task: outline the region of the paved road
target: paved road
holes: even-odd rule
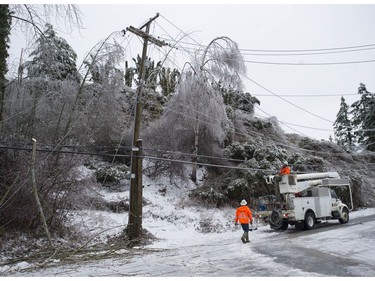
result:
[[[375,237],[374,233],[375,229],[374,225],[375,215],[353,219],[351,219],[348,224],[343,225],[338,222],[333,222],[317,224],[313,230],[305,231],[300,231],[296,230],[292,227],[276,236],[269,239],[268,243],[256,244],[253,249],[256,252],[269,256],[276,257],[275,261],[288,267],[293,268],[297,268],[305,272],[316,273],[331,276],[375,276],[375,268],[373,268],[371,260],[367,260],[365,255],[362,260],[357,257],[361,255],[360,251],[362,243],[370,249],[374,249]],[[352,246],[353,242],[358,244],[358,251]],[[330,245],[327,250],[326,244]]]

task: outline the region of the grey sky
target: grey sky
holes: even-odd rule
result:
[[[58,36],[64,37],[77,53],[79,57],[78,64],[82,62],[84,55],[98,42],[104,39],[113,31],[119,31],[131,25],[138,27],[158,12],[160,16],[152,27],[151,32],[155,37],[180,39],[183,33],[187,33],[182,41],[190,43],[189,48],[198,48],[197,42],[205,46],[216,37],[226,36],[237,42],[246,60],[247,74],[243,78],[245,89],[262,102],[255,114],[262,116],[276,116],[279,121],[288,123],[289,127],[281,126],[286,132],[304,134],[317,139],[328,139],[329,135],[333,135],[332,126],[339,108],[342,93],[349,105],[360,97],[356,95],[359,83],[365,83],[369,92],[375,92],[375,62],[358,63],[358,62],[375,60],[375,45],[360,51],[352,49],[336,49],[342,48],[375,44],[375,5],[369,4],[353,5],[312,5],[308,4],[298,5],[283,4],[279,5],[258,5],[254,4],[242,5],[217,4],[213,5],[192,5],[152,4],[94,5],[80,5],[83,16],[83,23],[86,29],[70,34],[59,32]],[[126,47],[128,60],[141,53],[141,42],[137,37],[117,36],[116,40]],[[193,50],[180,49],[171,51],[166,64],[171,67],[183,66],[181,59],[187,59],[193,54]],[[18,61],[22,39],[12,35],[11,61]],[[154,60],[164,59],[164,54],[169,50],[163,47],[163,51],[153,46],[149,48],[154,54]],[[291,50],[293,55],[258,55],[268,53],[263,50]],[[306,55],[306,52],[296,52],[296,50],[314,50],[315,55]],[[320,49],[333,49],[323,55]]]

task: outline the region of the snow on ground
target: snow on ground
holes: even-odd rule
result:
[[[258,247],[262,247],[262,243],[269,243],[273,240],[277,243],[286,243],[288,237],[283,233],[271,231],[267,225],[259,225],[258,230],[250,232],[250,244],[245,245],[239,240],[243,230],[238,226],[234,227],[234,217],[235,209],[227,207],[218,209],[195,205],[188,201],[188,191],[195,187],[189,183],[181,183],[177,186],[170,184],[165,180],[152,181],[145,176],[143,180],[144,186],[143,195],[147,203],[143,208],[143,227],[153,234],[158,239],[150,245],[133,248],[129,256],[129,250],[122,250],[125,255],[103,260],[89,261],[72,264],[60,264],[58,260],[54,266],[42,268],[37,270],[22,270],[27,268],[31,269],[34,265],[25,262],[0,267],[0,276],[95,276],[99,277],[112,276],[236,276],[326,276],[322,274],[316,274],[292,267],[288,267],[277,261],[277,258],[254,251]],[[306,245],[310,248],[323,250],[336,255],[353,255],[362,266],[350,269],[360,276],[368,276],[375,273],[371,266],[375,263],[373,232],[375,228],[375,221],[368,224],[357,224],[355,233],[344,227],[336,230],[334,238],[331,231],[321,232],[305,237],[295,237],[292,242],[296,245]],[[109,236],[121,233],[127,224],[128,217],[127,213],[118,214],[101,211],[87,211],[76,212],[74,224],[80,227],[83,233],[97,236],[92,242],[105,241]],[[102,191],[102,196],[108,200],[126,199],[129,195],[129,191],[117,192]],[[375,214],[375,209],[368,209],[349,213],[351,219]],[[338,241],[342,244],[345,239],[344,247],[337,247]],[[166,187],[165,193],[159,190]]]

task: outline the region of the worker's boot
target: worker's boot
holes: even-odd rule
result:
[[[245,243],[250,243],[249,236],[248,232],[246,232],[245,237]]]
[[[246,243],[246,233],[244,232],[241,238],[242,242],[245,243]]]

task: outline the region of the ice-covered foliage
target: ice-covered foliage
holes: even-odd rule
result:
[[[254,117],[250,113],[227,105],[225,112],[227,118],[226,127],[216,127],[225,133],[223,155],[228,158],[236,160],[222,160],[220,164],[240,167],[244,170],[238,170],[210,168],[203,185],[192,192],[192,197],[206,203],[219,206],[227,203],[238,202],[239,198],[249,198],[249,201],[261,196],[275,193],[272,187],[266,185],[264,175],[277,173],[283,161],[288,161],[291,166],[293,172],[302,173],[337,171],[343,177],[349,177],[355,192],[354,201],[356,207],[373,205],[375,195],[371,187],[371,181],[374,177],[374,172],[370,170],[364,173],[365,163],[373,163],[374,161],[346,150],[331,142],[319,141],[293,134],[286,134],[281,130],[278,120],[274,117],[263,119]],[[185,152],[178,156],[182,160],[190,161],[188,148],[193,144],[193,131],[187,134],[186,128],[193,125],[194,120],[189,113],[185,113],[185,105],[191,105],[195,100],[177,100],[183,96],[175,95],[170,102],[179,105],[178,109],[167,108],[165,117],[170,118],[161,119],[159,125],[152,128],[160,133],[160,137],[152,138],[152,142],[165,145],[163,151],[159,155],[173,160],[177,156],[174,152],[167,154],[165,150]],[[177,163],[160,161],[159,164],[154,166],[156,171],[164,166],[164,172],[180,166],[180,172],[183,165]],[[346,192],[342,197],[348,200],[348,196]],[[168,126],[173,119],[173,127]],[[213,163],[212,159],[206,161]]]
[[[240,198],[249,198],[249,202],[257,197],[275,193],[272,187],[265,185],[264,175],[277,173],[283,161],[288,161],[292,168],[292,172],[301,173],[336,171],[343,177],[348,177],[351,181],[354,197],[354,204],[356,208],[363,206],[371,206],[375,201],[375,194],[371,183],[375,177],[373,169],[375,162],[369,151],[361,155],[350,152],[332,142],[319,141],[293,134],[286,134],[282,132],[277,123],[277,119],[263,120],[244,116],[240,132],[234,133],[232,143],[226,146],[224,155],[231,159],[236,159],[236,161],[228,161],[228,164],[240,167],[244,170],[228,170],[224,172],[210,169],[212,174],[207,177],[206,183],[197,193],[206,195],[199,198],[210,203],[216,198],[220,198],[218,203],[224,200],[217,195],[218,192],[226,196],[224,202],[239,202]],[[203,193],[213,188],[216,192],[211,198],[207,198],[207,192]],[[346,190],[341,196],[347,203],[350,201]]]
[[[369,150],[374,151],[375,145],[375,136],[374,131],[375,121],[375,95],[367,90],[366,85],[361,82],[358,91],[359,96],[360,94],[360,99],[351,105],[352,123],[356,140],[359,145],[365,145],[366,149]]]
[[[44,33],[37,41],[35,50],[30,55],[33,60],[25,62],[24,66],[27,71],[28,78],[42,78],[48,80],[68,80],[79,81],[80,79],[77,69],[76,64],[77,55],[65,39],[57,36],[51,24],[46,24],[46,29]]]
[[[204,77],[212,83],[220,83],[224,88],[238,91],[242,90],[243,86],[242,79],[240,78],[240,74],[245,74],[246,68],[241,54],[238,47],[238,44],[227,37],[224,36],[218,37],[213,40],[207,45],[202,56],[198,58],[196,70],[199,76]]]
[[[336,120],[334,124],[334,131],[337,144],[349,148],[347,149],[351,149],[355,141],[354,138],[352,124],[349,114],[349,107],[345,101],[344,97],[342,97],[339,112],[337,113]]]
[[[201,155],[220,156],[224,144],[225,132],[225,126],[227,122],[223,101],[221,95],[216,92],[206,83],[202,82],[198,77],[187,74],[181,80],[178,86],[177,91],[169,100],[160,119],[150,125],[146,133],[147,137],[145,143],[145,147],[153,147],[154,149],[147,152],[153,155],[160,156],[165,158],[180,159],[191,161],[195,154]],[[169,166],[178,167],[178,163],[173,163],[155,164],[155,169],[164,166]],[[207,162],[206,158],[200,158],[198,162]],[[197,151],[193,148],[197,148]]]
[[[95,171],[95,176],[97,181],[101,184],[105,186],[110,185],[117,185],[122,181],[126,180],[130,180],[130,170],[128,166],[124,164],[118,164],[114,163],[110,164],[105,162],[92,162],[89,167]]]
[[[96,45],[91,52],[84,61],[84,64],[90,74],[89,80],[95,83],[104,84],[108,84],[113,85],[117,87],[121,87],[124,83],[124,74],[120,67],[122,62],[124,50],[120,44],[115,41],[110,43],[107,40]]]
[[[256,104],[260,105],[260,101],[255,97],[253,97],[250,93],[246,92],[237,91],[229,90],[225,88],[220,85],[218,85],[218,87],[221,92],[223,96],[224,102],[227,106],[228,113],[232,112],[234,109],[238,109],[246,112],[252,114],[254,113],[255,104]]]

